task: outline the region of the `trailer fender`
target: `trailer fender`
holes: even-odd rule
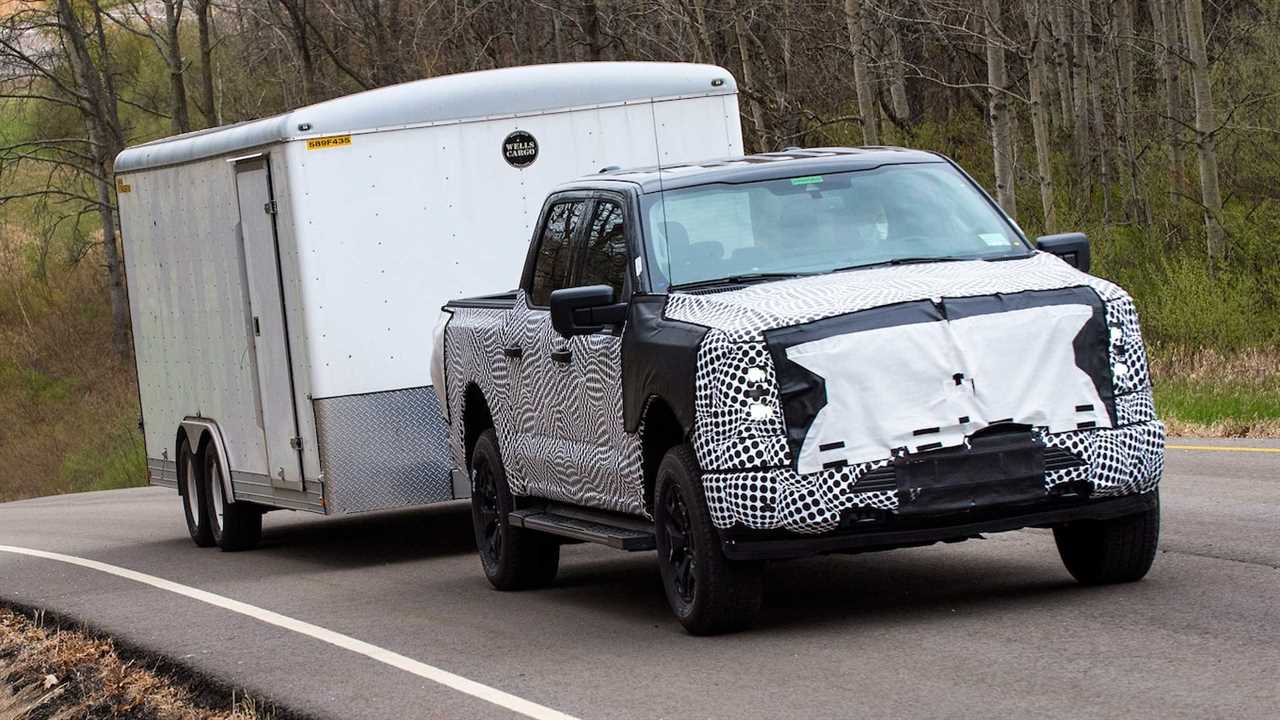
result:
[[[229,458],[220,429],[215,421],[207,418],[187,417],[181,422],[181,431],[186,433],[189,445],[193,448],[199,448],[203,436],[207,435],[209,439],[209,447],[217,453],[223,471],[224,496],[235,502],[232,474]]]

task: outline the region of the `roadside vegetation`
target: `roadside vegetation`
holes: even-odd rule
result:
[[[140,720],[266,720],[279,715],[249,697],[191,684],[192,678],[163,665],[122,652],[111,640],[77,629],[62,629],[48,624],[42,615],[29,616],[0,606],[0,720],[78,720],[92,718],[136,718]]]
[[[698,0],[602,0],[368,3],[340,0],[315,6],[296,0],[261,3],[94,0],[0,1],[0,499],[141,484],[146,470],[132,367],[111,162],[120,148],[160,136],[264,116],[346,93],[434,75],[510,65],[579,60],[693,60],[724,65],[737,77],[747,150],[844,144],[897,144],[941,151],[957,159],[1016,217],[1029,235],[1079,230],[1093,238],[1094,271],[1129,288],[1137,300],[1153,358],[1158,410],[1175,433],[1215,435],[1280,434],[1280,129],[1280,4],[1189,0],[1082,2],[1078,0]]]

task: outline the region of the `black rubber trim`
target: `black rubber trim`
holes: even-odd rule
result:
[[[510,292],[453,300],[445,304],[444,308],[470,308],[493,309],[509,309],[514,307],[518,291],[508,291]]]
[[[1073,521],[1106,519],[1139,513],[1156,506],[1156,492],[1109,499],[1084,501],[1064,506],[1058,503],[1046,508],[1044,504],[1011,508],[1004,514],[968,522],[920,527],[882,529],[862,532],[845,532],[803,537],[794,533],[778,533],[771,538],[762,533],[732,529],[721,531],[723,553],[732,560],[789,559],[829,553],[859,552],[925,545],[974,537],[981,534],[1057,525]],[[948,515],[953,519],[964,515]]]

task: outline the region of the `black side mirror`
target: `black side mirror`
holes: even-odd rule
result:
[[[603,330],[605,326],[619,324],[625,321],[628,305],[624,303],[615,303],[614,289],[604,284],[555,290],[550,295],[550,311],[553,328],[563,336],[590,334]]]
[[[1038,249],[1058,256],[1082,272],[1089,272],[1091,259],[1089,242],[1087,237],[1084,233],[1076,232],[1048,235],[1039,237],[1036,242]]]

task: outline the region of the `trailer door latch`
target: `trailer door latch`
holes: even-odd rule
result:
[[[298,451],[301,451],[303,446],[302,443],[302,439],[298,437],[291,438],[289,443],[291,448]]]
[[[277,212],[277,205],[276,201],[272,200],[264,203],[264,212],[268,214],[275,215]]]

